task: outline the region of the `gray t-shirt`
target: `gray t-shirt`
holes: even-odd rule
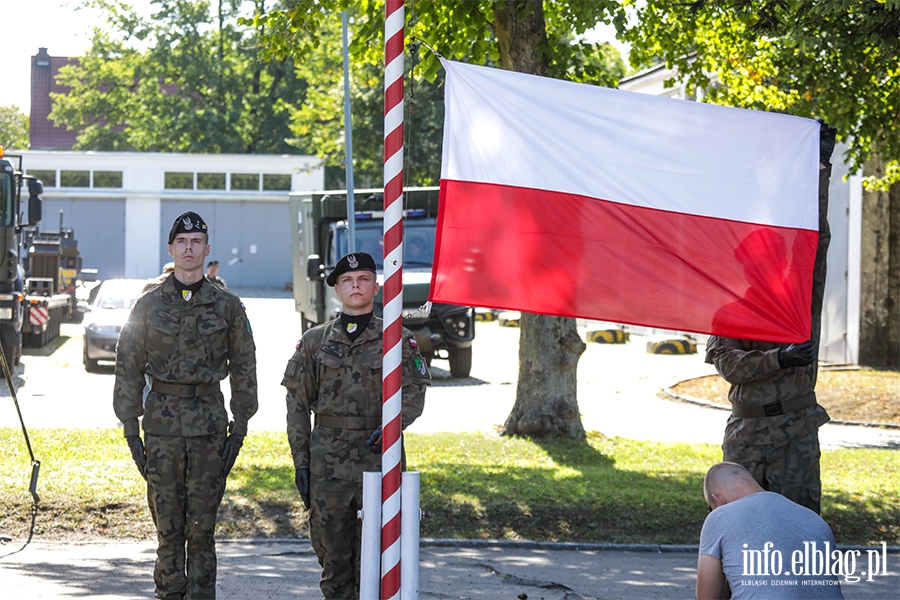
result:
[[[843,599],[838,579],[831,574],[832,555],[836,550],[835,538],[829,526],[814,512],[772,492],[758,492],[717,508],[708,515],[701,532],[699,553],[715,556],[720,559],[734,599],[772,598],[787,599]]]

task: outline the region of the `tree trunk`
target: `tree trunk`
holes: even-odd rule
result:
[[[879,368],[900,369],[900,184],[894,184],[887,192],[863,191],[860,279],[860,319],[859,364]],[[864,175],[884,176],[884,165],[879,159],[873,159],[864,166]]]
[[[522,313],[520,328],[519,367],[516,401],[501,434],[537,437],[561,435],[574,439],[583,439],[585,435],[577,402],[577,361],[586,348],[578,333],[574,319]],[[546,75],[548,62],[542,50],[547,40],[542,1],[537,0],[500,0],[493,4],[493,26],[500,50],[500,67],[509,70],[538,75]]]
[[[561,435],[573,439],[583,439],[585,435],[577,402],[577,363],[585,348],[585,344],[578,333],[574,319],[523,313],[520,322],[519,368],[516,401],[502,431],[502,435],[517,435],[535,437]]]

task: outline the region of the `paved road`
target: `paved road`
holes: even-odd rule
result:
[[[692,355],[652,355],[645,352],[646,339],[636,335],[628,345],[589,344],[578,365],[578,400],[585,428],[613,436],[642,440],[720,443],[728,412],[658,398],[659,390],[687,378],[713,374],[715,369],[703,362],[702,352]],[[427,392],[425,413],[408,429],[412,432],[452,432],[493,431],[505,421],[515,401],[519,329],[501,327],[495,322],[477,323],[471,377],[461,380],[450,379],[446,361],[434,361],[435,385]],[[65,324],[62,330],[68,341],[49,356],[25,355],[16,373],[17,393],[27,427],[112,427],[118,424],[111,407],[113,374],[111,366],[98,373],[85,373],[81,363],[81,325]],[[290,298],[268,298],[246,297],[245,302],[257,343],[260,410],[250,422],[250,430],[283,431],[285,427],[284,389],[280,385],[283,369],[300,334],[299,320]],[[825,448],[863,446],[900,448],[900,431],[833,425],[828,424],[819,431],[822,444]],[[0,405],[0,427],[18,427],[18,420],[12,405]]]
[[[697,554],[675,548],[603,549],[489,543],[465,545],[425,545],[420,549],[419,598],[431,600],[478,600],[519,599],[564,600],[617,599],[686,599],[694,597]],[[0,545],[0,576],[5,600],[19,600],[104,597],[125,600],[151,597],[153,589],[151,573],[156,546],[151,542],[70,543],[66,545],[34,542],[21,552],[7,556],[21,544]],[[318,592],[319,567],[308,542],[267,541],[263,542],[234,541],[218,543],[219,571],[216,594],[220,600],[308,600],[322,597]],[[897,566],[900,554],[890,553],[888,574],[840,584],[846,600],[882,600],[896,598],[900,583]],[[866,568],[864,557],[855,573]]]

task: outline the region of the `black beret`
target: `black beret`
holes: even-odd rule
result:
[[[175,236],[181,233],[201,233],[208,234],[208,229],[206,224],[198,214],[192,211],[188,211],[179,216],[174,222],[169,233],[168,243],[172,244]]]
[[[337,279],[341,274],[352,271],[367,270],[376,273],[376,264],[373,258],[370,254],[362,252],[351,253],[341,258],[327,278],[326,281],[329,286],[335,286]]]

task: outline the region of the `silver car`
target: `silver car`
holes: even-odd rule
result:
[[[83,320],[84,330],[83,360],[85,369],[90,372],[97,369],[99,361],[116,361],[116,349],[119,333],[127,318],[134,303],[147,283],[147,279],[113,279],[102,282]]]

